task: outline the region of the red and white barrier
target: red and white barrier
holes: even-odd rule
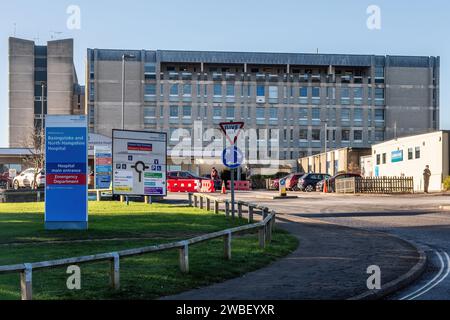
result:
[[[212,180],[202,180],[202,184],[201,191],[199,192],[204,193],[215,193],[215,188],[214,181]]]
[[[251,191],[250,181],[235,181],[234,184],[234,189],[238,191]],[[227,184],[227,189],[231,190],[231,181],[228,181]]]
[[[183,193],[196,192],[200,192],[201,188],[200,180],[192,179],[168,179],[167,182],[167,188],[168,192],[172,192],[177,193],[175,192]]]

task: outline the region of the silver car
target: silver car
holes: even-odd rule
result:
[[[38,170],[36,178],[36,182],[34,178],[36,170],[34,168],[30,168],[30,169],[25,170],[20,174],[14,178],[13,183],[13,187],[16,191],[17,190],[21,188],[28,188],[35,189],[43,187],[45,187],[45,171],[42,169]]]

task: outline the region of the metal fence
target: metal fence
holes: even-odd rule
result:
[[[233,234],[257,230],[260,248],[265,248],[267,242],[271,243],[272,237],[272,233],[275,227],[276,217],[275,211],[269,212],[269,208],[254,206],[248,203],[250,212],[250,206],[257,208],[262,212],[262,220],[259,222],[241,226],[200,236],[187,240],[164,244],[100,254],[48,261],[4,266],[0,266],[0,274],[20,273],[20,278],[21,296],[22,300],[32,300],[32,281],[33,271],[44,269],[48,269],[79,264],[95,263],[105,261],[110,261],[110,286],[116,290],[120,288],[120,259],[152,253],[176,249],[179,249],[179,266],[182,273],[189,273],[189,246],[219,238],[224,238],[224,259],[231,259],[231,240]],[[194,205],[203,209],[211,210],[210,204],[215,200],[214,211],[219,214],[219,203],[225,203],[226,214],[229,216],[229,202],[216,199],[206,195],[196,194],[189,194],[190,206]],[[241,210],[239,215],[242,216],[242,207],[245,203],[238,204]],[[249,213],[249,221],[253,222],[253,211],[250,217]],[[197,199],[193,203],[192,199]],[[208,204],[206,207],[202,204]]]
[[[338,179],[335,181],[336,187],[336,193],[362,193],[385,194],[412,193],[414,193],[414,181],[413,177],[363,177],[365,178],[357,177],[351,177],[353,178]]]

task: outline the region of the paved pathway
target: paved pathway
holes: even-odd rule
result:
[[[240,278],[234,279],[207,287],[197,289],[164,299],[208,300],[253,299],[261,300],[268,299],[346,299],[367,292],[366,281],[369,275],[366,273],[367,267],[374,264],[380,266],[382,273],[382,283],[386,283],[409,271],[417,263],[418,255],[415,249],[407,243],[397,238],[384,234],[345,227],[291,215],[284,215],[278,225],[296,236],[300,240],[300,245],[291,255],[276,262],[265,268],[247,274]]]

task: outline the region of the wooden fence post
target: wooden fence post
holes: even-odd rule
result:
[[[254,219],[253,220],[254,210],[254,206],[250,204],[249,203],[248,221],[250,223],[252,223]]]
[[[264,226],[260,228],[258,232],[259,236],[259,244],[260,248],[264,249],[266,246],[266,230],[265,226]]]
[[[225,208],[226,216],[229,217],[230,215],[230,202],[227,200],[225,200]]]
[[[20,273],[21,291],[21,299],[24,300],[32,300],[32,268],[30,264],[24,264],[25,269]]]
[[[231,245],[232,239],[232,235],[230,231],[228,234],[224,236],[224,258],[227,260],[231,260],[231,256],[232,244]]]
[[[242,218],[243,214],[242,209],[243,205],[242,202],[239,201],[237,205],[238,209],[238,217],[241,218]]]
[[[200,196],[200,209],[204,209],[204,200],[203,196]]]
[[[179,249],[179,260],[180,268],[181,272],[185,273],[189,273],[189,247],[187,242],[185,243],[184,243],[182,248]]]
[[[219,202],[218,200],[214,200],[214,213],[217,214],[219,213]]]
[[[211,211],[211,200],[208,196],[206,199],[206,209],[207,211]]]
[[[195,193],[193,196],[194,200],[194,207],[196,207],[197,209],[198,205],[198,197]]]
[[[113,289],[116,290],[120,289],[120,258],[119,254],[115,252],[116,253],[111,253],[111,257],[112,257],[110,264],[110,269],[111,267],[110,274],[110,284]]]
[[[193,198],[192,200],[193,196],[192,193],[188,193],[188,198],[189,206],[192,207],[193,205]]]

